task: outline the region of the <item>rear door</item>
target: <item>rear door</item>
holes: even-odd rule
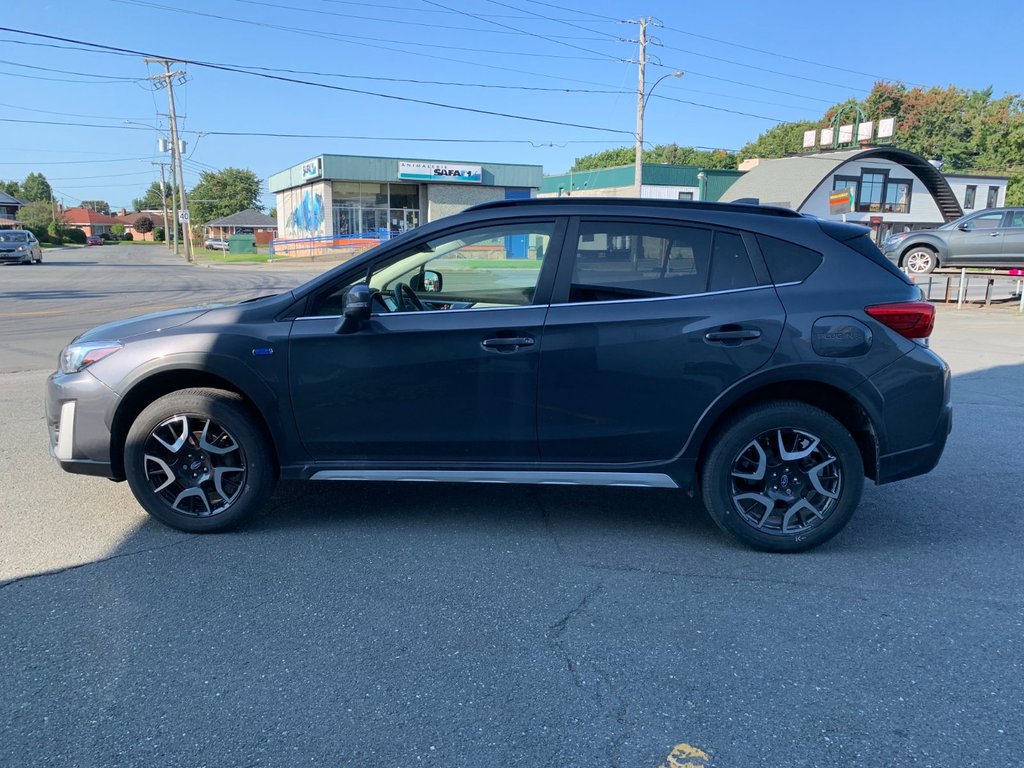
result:
[[[1008,267],[1024,267],[1024,210],[1008,211],[1002,234],[1002,265]]]
[[[748,235],[694,224],[637,219],[603,220],[584,218],[571,222],[544,331],[538,392],[538,429],[542,461],[606,464],[664,461],[677,456],[701,413],[726,387],[767,363],[780,339],[786,313],[762,266],[756,270],[748,255]]]

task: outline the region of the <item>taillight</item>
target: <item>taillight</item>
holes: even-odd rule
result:
[[[913,301],[869,306],[865,308],[865,312],[874,319],[908,339],[928,338],[931,334],[934,326],[935,314],[935,307],[927,301]]]

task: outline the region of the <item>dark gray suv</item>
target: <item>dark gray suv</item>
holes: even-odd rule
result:
[[[859,502],[865,476],[880,484],[928,472],[936,465],[951,427],[950,370],[927,346],[935,312],[912,283],[871,244],[865,228],[808,218],[783,209],[733,204],[577,198],[491,202],[411,231],[287,293],[222,307],[182,309],[102,326],[80,335],[64,351],[46,392],[51,451],[65,470],[127,480],[141,505],[156,518],[183,531],[217,531],[232,525],[265,504],[277,479],[551,483],[679,489],[698,494],[720,527],[753,547],[777,551],[805,550],[829,539],[846,524]]]
[[[929,274],[938,266],[1001,268],[1024,267],[1024,208],[992,208],[973,213],[934,229],[912,231],[890,235],[883,243],[883,251],[889,260],[913,274]]]

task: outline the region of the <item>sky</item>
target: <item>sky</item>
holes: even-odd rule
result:
[[[244,70],[180,64],[185,81],[174,89],[186,149],[185,182],[190,189],[203,171],[231,166],[251,169],[262,179],[321,153],[543,165],[545,173],[565,172],[576,157],[635,142],[638,18],[651,17],[647,84],[680,69],[685,75],[659,82],[646,107],[645,141],[735,150],[780,121],[818,119],[831,104],[866,95],[877,79],[924,85],[993,88],[996,95],[1021,92],[1020,23],[966,23],[964,7],[947,1],[874,4],[571,0],[90,0],[5,0],[0,26],[81,42],[66,42],[0,30],[0,179],[22,179],[30,172],[43,172],[67,207],[89,198],[128,208],[160,174],[157,139],[169,132],[167,92],[146,79],[163,69],[139,55],[97,51],[82,42]],[[1018,0],[985,0],[984,19],[1020,19]]]

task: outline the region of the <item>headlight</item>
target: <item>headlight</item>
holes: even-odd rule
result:
[[[20,252],[25,251],[25,246],[17,246],[16,250]]]
[[[73,343],[64,348],[59,359],[59,370],[65,374],[75,373],[121,349],[123,345],[119,342],[103,341],[93,342]]]

